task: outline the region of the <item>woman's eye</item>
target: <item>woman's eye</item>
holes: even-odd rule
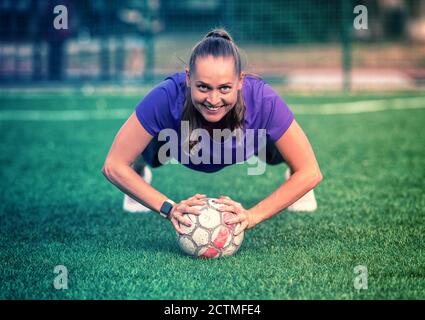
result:
[[[225,93],[229,92],[231,91],[231,87],[227,86],[223,86],[225,87],[221,87],[220,90]],[[202,91],[206,91],[210,89],[208,86],[204,85],[198,85],[198,88]]]

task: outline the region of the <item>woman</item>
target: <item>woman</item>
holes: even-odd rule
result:
[[[125,193],[124,208],[133,211],[154,210],[170,220],[177,231],[182,232],[179,223],[190,226],[191,222],[183,213],[199,214],[195,206],[203,204],[204,195],[198,194],[176,203],[150,185],[152,174],[146,164],[154,168],[165,162],[162,147],[169,143],[169,148],[178,147],[173,156],[189,168],[206,172],[214,172],[239,161],[233,157],[216,156],[217,150],[233,155],[243,147],[244,160],[254,155],[265,154],[265,161],[269,164],[287,163],[290,169],[286,173],[286,181],[270,195],[248,210],[238,202],[226,196],[219,197],[219,202],[224,204],[223,210],[234,213],[235,217],[227,221],[228,224],[241,223],[235,234],[251,228],[286,208],[301,211],[314,211],[316,207],[313,189],[322,179],[320,169],[308,139],[294,118],[293,113],[271,87],[257,77],[245,75],[242,70],[239,50],[226,30],[218,29],[210,32],[192,49],[189,64],[184,73],[177,73],[167,78],[150,92],[138,105],[133,113],[118,132],[105,161],[103,172],[108,179]],[[252,130],[258,139],[265,131],[266,142],[247,143],[248,129]],[[173,130],[177,139],[167,142],[160,138],[164,130]],[[212,161],[194,161],[199,146],[208,146],[202,158]],[[246,137],[234,139],[228,132],[247,133]],[[210,140],[200,134],[202,128],[208,131]],[[216,139],[215,132],[228,133]],[[186,130],[187,135],[182,139]]]

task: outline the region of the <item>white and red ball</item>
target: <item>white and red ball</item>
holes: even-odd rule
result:
[[[201,215],[189,214],[184,215],[192,221],[192,225],[189,227],[182,224],[179,224],[184,234],[177,233],[177,238],[179,246],[185,253],[194,257],[205,258],[217,258],[225,256],[230,256],[237,252],[244,238],[244,231],[237,236],[234,235],[234,231],[240,224],[226,225],[225,220],[234,216],[234,214],[228,212],[224,213],[217,210],[222,204],[215,202],[218,199],[210,198],[206,198],[204,206],[195,206],[201,211]]]

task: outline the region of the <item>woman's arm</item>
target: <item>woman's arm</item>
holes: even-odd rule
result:
[[[131,166],[135,159],[142,153],[153,137],[148,133],[140,123],[134,112],[121,128],[117,134],[106,158],[102,171],[106,178],[121,190],[133,198],[154,211],[159,212],[162,205],[168,198],[143,180],[134,170]],[[197,194],[174,205],[169,218],[174,227],[179,233],[183,233],[180,223],[190,227],[191,221],[183,214],[187,213],[200,214],[199,210],[191,207],[204,204],[203,199],[207,196],[203,195]]]
[[[269,196],[250,209],[248,210],[251,222],[249,228],[271,217],[292,204],[317,185],[322,179],[322,175],[314,153],[308,139],[301,128],[295,120],[294,120],[288,129],[279,140],[276,141],[276,146],[289,166],[292,174],[289,179],[285,182]],[[282,177],[285,175],[282,172]]]
[[[107,179],[121,190],[152,210],[159,212],[162,204],[168,198],[143,180],[143,178],[133,170],[131,166],[134,161],[146,147],[153,138],[143,127],[140,123],[135,113],[133,113],[120,129],[115,138],[106,158],[102,171]]]

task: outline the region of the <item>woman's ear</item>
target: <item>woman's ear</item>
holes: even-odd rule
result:
[[[238,85],[237,90],[241,90],[243,85],[243,82],[245,75],[244,71],[243,73],[242,71],[239,78],[239,82]]]
[[[187,87],[190,87],[190,73],[188,68],[185,68],[186,74],[186,83]]]

